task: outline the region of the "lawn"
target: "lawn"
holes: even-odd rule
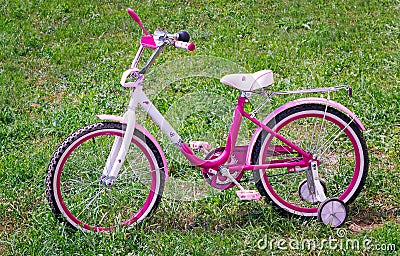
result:
[[[400,4],[398,0],[374,1],[350,0],[336,1],[183,1],[44,1],[0,0],[0,254],[9,255],[252,255],[300,254],[345,255],[397,255],[400,251],[400,102]],[[189,140],[208,129],[215,144],[220,143],[213,132],[226,131],[219,125],[228,124],[237,92],[219,83],[219,77],[230,72],[255,72],[262,69],[273,69],[276,81],[271,90],[290,90],[347,84],[353,86],[353,98],[339,92],[331,97],[355,112],[367,129],[363,132],[370,154],[370,169],[364,189],[349,209],[349,218],[341,229],[330,229],[313,219],[281,216],[268,202],[240,201],[233,190],[212,193],[208,197],[185,200],[166,194],[153,217],[130,229],[105,234],[73,232],[55,219],[48,205],[45,192],[46,169],[54,151],[64,138],[80,127],[97,121],[95,117],[99,113],[123,115],[130,92],[118,84],[122,73],[128,68],[137,48],[142,31],[124,10],[129,7],[137,11],[149,32],[160,26],[170,32],[188,30],[197,47],[193,53],[168,48],[157,61],[149,78],[149,90],[156,105]],[[142,115],[138,118],[160,141],[170,163],[172,175],[189,180],[189,174],[201,172],[186,164],[150,121]],[[187,110],[182,98],[197,106],[207,105],[222,112],[215,120],[202,110],[189,128],[181,129],[176,110]],[[277,97],[266,110],[270,110],[294,97]],[[213,124],[200,130],[195,124],[206,118]],[[246,129],[241,135],[244,141],[253,127],[246,123]],[[317,246],[302,246],[302,242],[313,243]],[[245,186],[254,186],[250,181]]]

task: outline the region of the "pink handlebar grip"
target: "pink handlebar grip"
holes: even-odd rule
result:
[[[191,51],[194,51],[195,49],[195,45],[194,43],[190,43],[179,41],[175,41],[174,46],[177,48],[183,49]]]
[[[145,28],[144,27],[139,17],[132,9],[128,8],[127,7],[127,11],[130,16],[134,19],[134,21],[138,23],[145,35],[149,35],[149,34]]]

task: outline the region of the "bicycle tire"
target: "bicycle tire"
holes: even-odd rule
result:
[[[66,222],[73,228],[85,231],[110,231],[119,226],[127,226],[135,224],[151,214],[157,207],[161,200],[164,188],[165,179],[163,162],[160,153],[152,141],[140,131],[135,130],[133,136],[131,145],[115,183],[110,186],[103,185],[100,180],[106,161],[115,137],[124,135],[125,125],[113,122],[106,122],[93,124],[78,130],[66,138],[55,152],[49,164],[46,179],[46,192],[50,207],[58,220]]]

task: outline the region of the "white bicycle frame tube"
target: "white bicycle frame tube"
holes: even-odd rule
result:
[[[121,147],[123,138],[119,137],[116,137],[113,144],[112,148],[108,157],[107,160],[106,164],[104,168],[102,177],[105,177],[109,175],[113,166],[114,163],[117,158],[117,155]]]
[[[138,104],[138,98],[134,95],[137,90],[136,90],[131,93],[131,98],[128,106],[128,110],[126,112],[123,117],[125,123],[127,124],[124,136],[122,139],[119,137],[115,139],[112,149],[106,163],[105,169],[103,171],[103,175],[112,178],[116,178],[122,165],[124,161],[130,145],[133,136],[134,130],[136,123],[136,108]],[[118,149],[118,153],[116,157],[116,155]],[[112,169],[110,167],[112,163]]]
[[[130,146],[134,131],[136,123],[136,108],[139,103],[142,106],[146,113],[151,116],[153,120],[157,123],[160,128],[168,137],[175,145],[179,145],[181,141],[181,138],[173,128],[151,102],[143,91],[142,89],[142,85],[139,83],[131,94],[131,97],[128,109],[124,115],[124,123],[126,123],[126,130],[123,138],[116,138],[109,156],[104,170],[102,175],[114,178],[116,178],[123,163]]]

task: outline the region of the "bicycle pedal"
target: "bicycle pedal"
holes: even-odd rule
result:
[[[242,200],[259,200],[261,197],[260,193],[258,191],[252,190],[239,190],[237,191],[236,192],[237,196]]]

